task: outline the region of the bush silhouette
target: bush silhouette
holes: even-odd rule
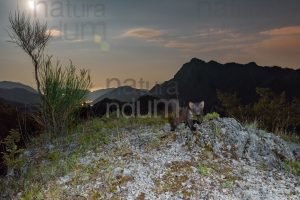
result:
[[[283,133],[299,131],[300,123],[300,102],[298,98],[290,100],[286,97],[285,91],[280,94],[277,94],[267,88],[257,88],[256,92],[258,96],[258,99],[255,103],[246,105],[242,105],[236,93],[232,94],[224,92],[217,91],[219,101],[220,101],[222,106],[221,111],[226,115],[237,119],[243,122],[257,122],[259,128],[265,129],[269,131],[279,133]]]
[[[52,62],[52,58],[48,56],[44,61],[39,75],[41,79],[41,90],[43,94],[47,100],[47,104],[42,107],[42,110],[44,118],[44,123],[47,129],[56,134],[62,134],[66,133],[68,129],[75,120],[76,113],[84,102],[85,97],[91,85],[91,81],[90,76],[88,70],[82,69],[77,72],[76,67],[71,63],[66,67],[62,67],[58,61],[54,67]]]

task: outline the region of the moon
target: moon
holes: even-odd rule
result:
[[[28,3],[28,5],[29,9],[34,10],[35,8],[35,4],[34,0],[29,0]]]

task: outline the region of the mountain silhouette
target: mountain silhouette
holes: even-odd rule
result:
[[[190,62],[184,64],[171,80],[164,82],[163,84],[154,86],[150,92],[155,96],[161,98],[178,98],[181,104],[186,105],[190,101],[200,101],[204,100],[206,103],[206,108],[208,111],[212,110],[214,106],[218,104],[217,89],[225,92],[236,93],[241,99],[243,103],[249,103],[253,102],[257,99],[256,88],[269,88],[275,92],[280,93],[284,91],[289,98],[300,97],[300,70],[287,69],[275,66],[276,67],[262,67],[253,62],[246,64],[231,63],[223,64],[214,61],[206,62],[197,58],[193,58]],[[175,90],[175,85],[177,89]]]
[[[40,99],[39,95],[36,90],[35,90],[29,86],[19,83],[7,81],[3,81],[1,82],[0,83],[0,97],[8,103],[15,105],[19,107],[26,106],[32,106],[36,105],[40,103]]]
[[[100,95],[92,102],[92,104],[96,104],[102,101],[102,100],[107,99],[116,100],[122,102],[133,102],[137,100],[139,98],[143,96],[151,94],[146,90],[138,89],[127,86],[121,86],[121,87],[110,89],[99,90],[96,94]],[[90,96],[95,95],[95,92],[90,95]]]
[[[5,100],[12,104],[15,104],[32,106],[36,105],[40,103],[40,98],[38,94],[36,93],[28,92],[30,91],[20,88],[16,88],[14,89],[0,89],[0,97]]]
[[[0,81],[0,89],[23,89],[29,92],[36,93],[37,93],[37,91],[31,87],[23,84],[22,83],[7,81]]]
[[[95,103],[94,101],[107,93],[110,92],[116,88],[106,88],[108,89],[103,89],[97,90],[90,92],[86,95],[86,101],[89,102]]]

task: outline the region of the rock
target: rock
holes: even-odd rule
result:
[[[180,123],[177,127],[177,130],[180,130],[178,131],[186,129],[186,125],[184,123]]]
[[[300,145],[295,143],[289,142],[287,143],[293,153],[294,156],[296,161],[300,162]]]
[[[24,150],[24,155],[28,157],[29,157],[33,156],[33,152],[31,151],[27,151],[29,150],[25,151]]]
[[[127,133],[121,138],[113,140],[103,147],[85,152],[84,156],[78,159],[76,164],[81,166],[75,171],[70,171],[69,176],[59,177],[43,186],[44,188],[57,187],[73,199],[90,199],[100,194],[100,199],[151,199],[155,200],[180,199],[222,199],[227,200],[236,199],[272,199],[276,200],[287,199],[299,199],[300,192],[299,177],[285,172],[278,168],[283,164],[283,159],[295,156],[293,151],[297,151],[297,144],[294,149],[275,135],[258,130],[243,128],[236,120],[225,118],[202,123],[197,127],[198,131],[193,132],[188,128],[182,127],[170,135],[165,133],[161,127],[142,127],[132,130],[121,130]],[[5,194],[0,194],[0,199],[20,199],[26,191],[13,198],[9,198],[11,193],[15,195],[20,191],[11,191],[8,187]],[[159,148],[145,150],[145,146],[156,139],[161,141]],[[260,162],[276,168],[267,171],[264,167],[258,167]],[[50,190],[41,190],[43,195],[47,196]],[[131,156],[121,156],[127,151],[131,152]],[[29,159],[34,159],[34,156]]]
[[[93,160],[93,158],[89,157],[84,157],[79,159],[79,163],[83,165],[90,165],[90,164]]]
[[[291,160],[295,159],[293,152],[289,147],[289,145],[283,140],[271,133],[266,132],[261,130],[251,129],[247,129],[243,128],[241,124],[234,119],[230,118],[219,118],[202,124],[197,128],[198,132],[203,134],[198,144],[202,147],[210,148],[215,154],[222,156],[223,152],[224,151],[230,154],[232,158],[237,159],[242,159],[251,160],[262,163],[271,168],[273,167],[282,168],[285,160]]]
[[[163,130],[166,132],[171,132],[171,127],[169,123],[168,123],[164,125]]]
[[[124,167],[123,174],[125,176],[130,176],[131,175],[131,171],[129,169],[125,168]]]
[[[71,143],[70,145],[69,143],[67,150],[65,152],[66,155],[69,155],[72,151],[73,153],[73,150],[77,148],[77,145],[73,143]]]
[[[47,144],[46,147],[49,152],[53,151],[54,148],[55,150],[55,146],[51,144]]]
[[[116,177],[122,175],[123,171],[123,168],[119,167],[118,167],[114,169],[113,172],[113,177]]]
[[[70,175],[67,175],[63,177],[60,177],[59,181],[57,182],[62,185],[70,181],[72,178]]]

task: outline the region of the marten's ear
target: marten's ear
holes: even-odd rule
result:
[[[203,110],[205,105],[205,102],[203,100],[201,103],[200,101],[200,105],[199,103],[201,109]]]
[[[189,107],[192,111],[194,109],[195,105],[193,102],[189,102]]]

